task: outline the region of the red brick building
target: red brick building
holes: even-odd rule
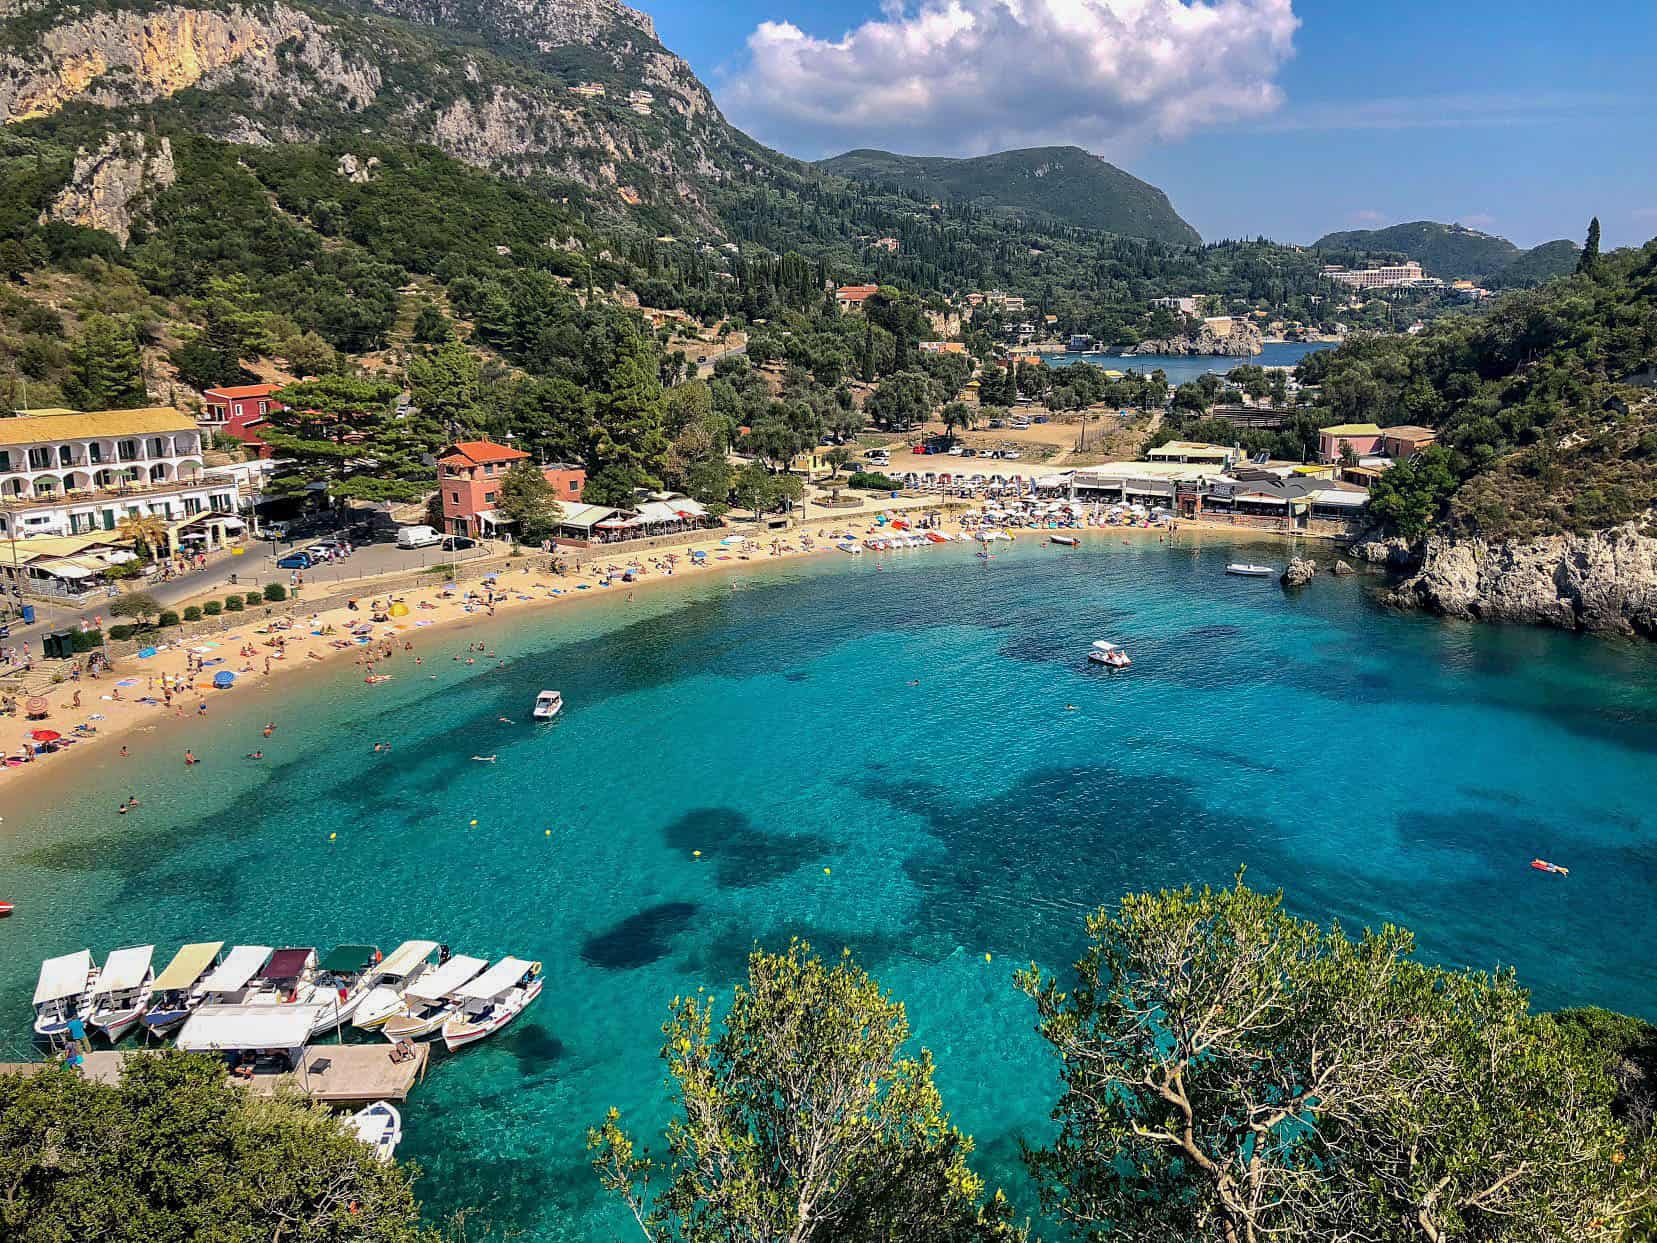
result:
[[[527,453],[488,441],[473,441],[453,444],[437,462],[445,533],[473,536],[492,534],[499,523],[494,516],[502,479],[516,463],[530,459]],[[549,464],[540,468],[560,503],[579,503],[585,482],[584,468],[566,464]]]
[[[273,394],[282,386],[263,383],[210,389],[203,392],[203,408],[197,423],[204,431],[227,435],[257,448],[260,457],[268,459],[273,451],[261,440],[256,430],[272,411],[284,409],[283,403],[275,400]]]

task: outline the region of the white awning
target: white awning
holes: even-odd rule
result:
[[[92,959],[89,949],[45,960],[42,965],[33,1002],[36,1005],[81,995],[86,991],[88,977],[92,968]]]
[[[94,576],[98,571],[78,562],[66,560],[34,562],[29,568],[53,577],[77,580]]]
[[[1353,492],[1329,489],[1316,491],[1310,494],[1310,500],[1316,504],[1356,508],[1366,506],[1369,498],[1367,492]]]
[[[497,962],[486,971],[455,991],[455,997],[471,1000],[487,1000],[505,992],[519,981],[532,966],[529,962],[508,956]]]
[[[181,947],[154,983],[157,992],[189,988],[207,971],[225,943],[220,942],[194,943]]]
[[[93,993],[94,997],[139,988],[151,969],[154,950],[153,944],[119,949],[112,952],[106,961]]]
[[[328,1007],[320,1004],[304,1005],[239,1005],[203,1006],[187,1020],[177,1040],[177,1048],[189,1052],[230,1052],[267,1049],[297,1050],[304,1047],[314,1027]]]
[[[205,992],[233,992],[246,986],[273,952],[271,947],[261,946],[237,946],[232,949],[220,966],[209,975],[203,985]]]
[[[479,974],[487,965],[487,960],[461,955],[454,957],[431,972],[427,973],[405,990],[404,996],[418,1001],[434,1002],[442,999]]]
[[[439,947],[435,941],[410,940],[401,944],[375,968],[375,973],[382,977],[403,977],[418,963],[427,958]]]

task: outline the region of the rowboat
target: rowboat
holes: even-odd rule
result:
[[[317,968],[314,1000],[328,1006],[311,1033],[316,1035],[339,1028],[353,1016],[373,986],[375,969],[382,956],[376,946],[347,944],[338,946],[322,959]]]
[[[1229,575],[1249,577],[1272,577],[1276,572],[1273,567],[1250,563],[1231,563],[1226,566],[1225,573]]]
[[[91,992],[97,982],[99,972],[88,949],[44,960],[41,968],[33,1001],[35,1012],[33,1030],[39,1038],[50,1039],[68,1035],[71,1023],[84,1023]]]
[[[391,1041],[423,1038],[436,1033],[460,1005],[453,995],[459,988],[479,975],[487,965],[487,960],[458,954],[404,989],[402,1011],[384,1022],[380,1030]]]
[[[403,1010],[402,991],[432,966],[432,958],[439,948],[438,942],[415,940],[402,943],[379,963],[372,974],[370,987],[351,1018],[352,1025],[365,1031],[376,1028]]]
[[[490,969],[457,990],[454,994],[460,1005],[445,1021],[442,1028],[446,1048],[451,1052],[492,1034],[509,1023],[540,995],[543,985],[540,975],[543,965],[509,957],[499,961]]]
[[[152,997],[154,980],[153,963],[154,945],[144,945],[116,950],[110,954],[89,997],[88,1022],[95,1028],[102,1030],[113,1045],[138,1024]]]
[[[402,1122],[399,1112],[390,1102],[381,1101],[370,1105],[342,1121],[344,1128],[354,1137],[371,1147],[381,1162],[389,1164],[402,1137]]]
[[[163,1036],[178,1028],[203,1001],[205,977],[217,961],[224,942],[196,943],[183,946],[154,981],[150,1004],[140,1020],[149,1036]]]

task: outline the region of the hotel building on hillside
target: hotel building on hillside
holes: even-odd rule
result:
[[[1431,281],[1418,261],[1408,261],[1402,264],[1350,270],[1336,265],[1325,266],[1320,274],[1323,278],[1357,289],[1384,288],[1421,284]]]
[[[65,536],[115,531],[124,517],[153,516],[167,524],[168,549],[215,547],[239,536],[245,524],[237,517],[238,489],[236,478],[207,471],[202,459],[202,431],[193,417],[169,407],[89,412],[62,410],[21,411],[0,419],[0,539],[21,539],[41,535]]]

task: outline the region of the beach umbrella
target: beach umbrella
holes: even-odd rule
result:
[[[35,742],[48,743],[58,741],[62,736],[59,732],[49,729],[38,729],[31,732],[31,737]]]
[[[46,700],[38,696],[29,698],[25,703],[25,709],[27,714],[32,717],[48,715],[48,704]]]
[[[236,675],[231,671],[225,670],[215,674],[213,680],[213,685],[217,688],[222,689],[226,689],[232,686],[235,680]]]
[[[402,603],[397,603],[392,605],[389,611],[391,616],[396,617],[408,616],[410,610],[406,604]]]

